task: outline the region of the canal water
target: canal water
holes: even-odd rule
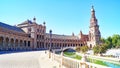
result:
[[[104,62],[105,64],[112,68],[120,68],[120,65],[108,62]]]

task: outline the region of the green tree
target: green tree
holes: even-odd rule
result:
[[[106,47],[107,49],[116,48],[120,48],[120,35],[116,34],[115,34],[111,36],[110,36],[105,39],[106,38],[101,38],[101,40],[102,44],[104,44],[108,46]]]
[[[97,45],[93,47],[93,50],[94,54],[98,54],[99,52],[99,47],[101,47]]]
[[[101,45],[97,45],[93,47],[94,54],[101,54],[106,52],[107,50],[108,45],[107,44],[103,44]]]
[[[116,48],[120,48],[120,38],[117,42],[116,46],[114,47]]]
[[[78,46],[74,49],[78,52],[80,52],[80,46]]]
[[[107,47],[108,49],[112,48],[112,44],[113,46],[112,41],[112,37],[108,37],[105,41],[104,45],[105,44],[109,46]]]
[[[108,48],[107,49],[108,45],[107,44],[103,44],[100,46],[99,53],[101,54],[106,52]]]
[[[80,49],[81,52],[84,53],[89,50],[88,46],[86,44],[84,47],[83,45]]]
[[[119,46],[120,35],[115,34],[115,35],[112,36],[112,43],[114,48],[117,46]]]
[[[101,38],[101,42],[104,43],[105,43],[106,40],[103,38]]]
[[[83,46],[79,47],[81,46],[77,46],[75,50],[78,52],[80,52],[84,53],[89,50],[89,47],[86,45]]]

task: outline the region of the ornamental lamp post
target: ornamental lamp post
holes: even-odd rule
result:
[[[49,58],[51,58],[51,52],[52,50],[51,45],[52,39],[51,41],[52,34],[52,30],[49,31],[50,37],[50,41],[49,52]]]
[[[63,41],[64,41],[62,46],[61,47],[61,62],[60,67],[63,68],[63,53],[64,55],[63,48],[63,44],[65,47],[65,36],[63,34]]]

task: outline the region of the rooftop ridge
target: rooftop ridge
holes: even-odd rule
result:
[[[24,32],[22,29],[16,26],[9,25],[2,22],[0,22],[0,27],[5,28],[9,30],[13,30],[19,32]]]

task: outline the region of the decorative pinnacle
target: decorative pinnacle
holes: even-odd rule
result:
[[[94,9],[94,6],[92,4],[92,9]]]
[[[35,22],[36,20],[35,15],[33,19]]]
[[[43,24],[45,27],[46,22],[44,20]]]
[[[94,6],[92,4],[92,8],[91,11],[94,11]]]

